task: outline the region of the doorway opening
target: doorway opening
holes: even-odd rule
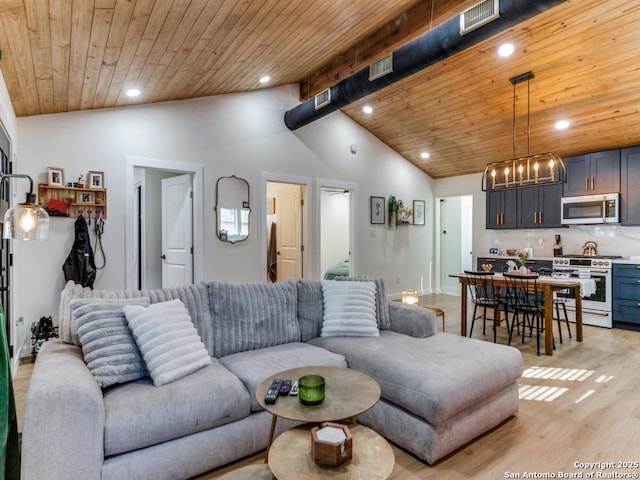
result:
[[[305,278],[307,266],[305,247],[307,236],[306,228],[307,208],[307,185],[303,183],[294,183],[283,181],[275,181],[267,180],[266,185],[266,263],[266,282],[280,282],[291,279]]]
[[[317,214],[319,225],[317,232],[319,236],[319,257],[318,261],[320,278],[330,280],[340,276],[348,276],[353,274],[354,268],[352,254],[354,248],[352,227],[353,223],[354,207],[353,196],[355,187],[351,184],[339,183],[327,181],[318,183],[319,198],[317,203],[319,207]]]
[[[203,194],[202,183],[203,167],[199,165],[136,157],[127,157],[127,167],[125,176],[126,196],[126,224],[125,255],[126,285],[128,289],[152,289],[196,283],[203,278],[202,267],[204,262],[203,247]]]
[[[436,217],[436,228],[439,233],[436,237],[436,269],[439,273],[438,281],[439,285],[438,291],[445,294],[460,295],[460,289],[458,280],[449,276],[450,275],[473,269],[472,260],[473,207],[473,199],[472,195],[439,198],[437,202]]]

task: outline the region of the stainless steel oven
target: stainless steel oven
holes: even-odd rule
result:
[[[590,278],[595,280],[595,293],[582,297],[583,324],[612,328],[612,264],[611,259],[616,257],[592,256],[577,256],[557,257],[553,259],[553,268],[555,272],[576,278]],[[566,301],[567,309],[571,312],[575,312],[575,300],[572,292],[558,292],[559,297]],[[569,320],[576,320],[573,313]]]

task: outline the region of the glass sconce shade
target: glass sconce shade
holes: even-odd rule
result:
[[[46,240],[48,237],[49,223],[50,221],[48,213],[41,207],[35,203],[35,194],[27,193],[25,202],[16,205],[8,210],[4,217],[3,238],[7,239],[28,240]]]

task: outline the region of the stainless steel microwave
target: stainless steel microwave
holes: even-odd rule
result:
[[[563,197],[561,201],[562,211],[562,217],[561,221],[563,225],[582,224],[596,224],[619,223],[619,213],[620,193],[609,194],[593,195],[569,197]]]

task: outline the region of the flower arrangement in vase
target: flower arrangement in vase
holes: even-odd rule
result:
[[[529,251],[521,249],[517,251],[517,255],[518,261],[521,265],[520,270],[521,273],[530,273],[530,271],[526,265],[529,259],[529,255],[530,255]]]

